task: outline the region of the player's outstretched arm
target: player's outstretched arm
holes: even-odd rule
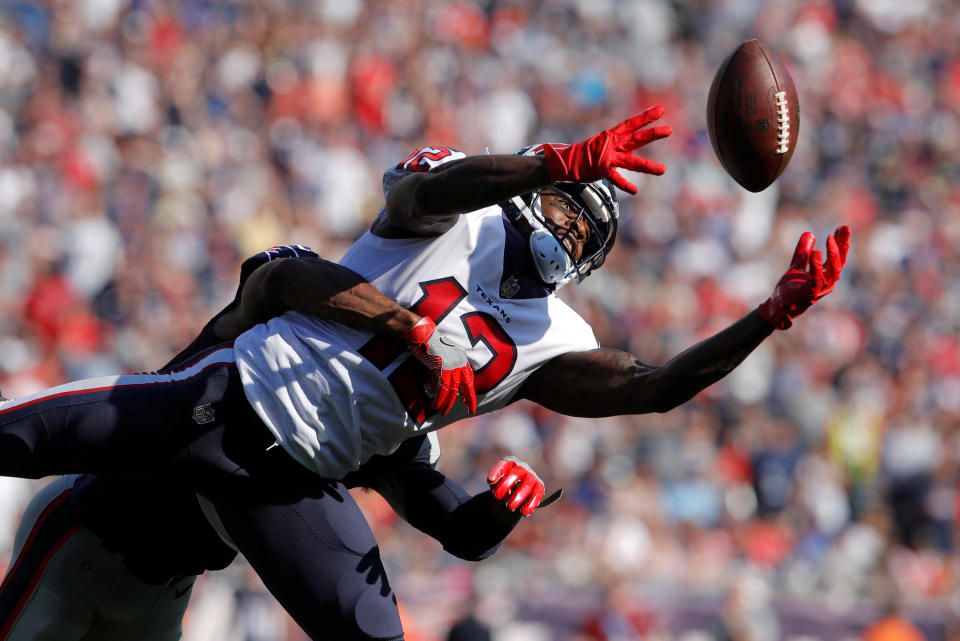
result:
[[[519,397],[528,399],[560,413],[573,416],[595,417],[668,411],[685,402],[710,385],[727,375],[773,331],[773,327],[754,310],[727,328],[689,348],[660,367],[646,365],[629,353],[609,348],[564,354],[549,361],[530,376],[520,390]]]
[[[589,182],[606,177],[623,190],[635,194],[638,190],[619,173],[619,168],[659,175],[666,171],[663,165],[634,155],[634,151],[650,142],[669,136],[673,130],[668,126],[646,127],[663,115],[663,108],[658,106],[630,118],[581,142],[571,144],[543,144],[544,155],[478,155],[445,163],[427,172],[413,172],[398,181],[388,193],[385,219],[374,226],[374,232],[382,236],[429,236],[442,234],[455,224],[459,215],[480,209],[557,182]]]
[[[433,236],[442,234],[455,224],[459,215],[499,203],[512,197],[551,184],[551,179],[543,156],[520,156],[510,155],[479,155],[449,162],[427,172],[413,172],[398,181],[390,190],[386,204],[386,219],[380,226],[373,229],[380,236],[396,235]]]
[[[802,236],[788,270],[778,283],[771,297],[756,309],[720,332],[692,346],[660,367],[645,365],[632,355],[618,350],[602,349],[564,354],[548,362],[527,379],[518,395],[563,414],[593,417],[668,411],[685,402],[735,369],[775,329],[789,329],[793,319],[833,289],[845,264],[849,243],[849,228],[842,226],[828,238],[826,267],[819,250],[813,250],[815,239],[809,231]]]

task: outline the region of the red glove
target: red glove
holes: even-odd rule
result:
[[[474,387],[474,373],[468,362],[465,352],[435,331],[437,326],[429,317],[422,317],[418,323],[400,335],[409,343],[412,354],[429,369],[434,393],[432,407],[445,415],[452,409],[458,397],[462,398],[471,414],[476,413],[477,403]]]
[[[803,233],[796,248],[789,269],[779,281],[771,297],[759,306],[759,313],[778,329],[789,329],[792,325],[792,319],[804,312],[807,308],[832,291],[846,262],[850,241],[850,228],[845,225],[840,227],[827,238],[827,263],[824,268],[821,250],[813,250],[817,238],[810,232]]]
[[[652,141],[669,136],[672,132],[671,126],[661,126],[645,129],[640,129],[661,117],[665,110],[660,106],[655,106],[638,115],[632,117],[612,128],[601,132],[582,142],[566,146],[545,144],[544,151],[548,171],[553,182],[590,182],[603,178],[608,179],[621,189],[631,194],[637,194],[637,187],[626,180],[616,169],[621,168],[649,174],[662,175],[666,169],[664,165],[633,155],[633,151]]]
[[[493,466],[488,474],[487,481],[495,498],[504,500],[508,509],[514,511],[519,507],[523,516],[528,516],[533,513],[543,499],[545,492],[545,486],[543,482],[528,464],[513,457],[509,456],[503,458]]]

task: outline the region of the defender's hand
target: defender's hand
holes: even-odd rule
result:
[[[850,240],[849,226],[843,225],[827,238],[827,263],[824,267],[821,250],[813,250],[816,240],[814,233],[806,232],[801,236],[792,259],[789,269],[779,281],[771,297],[758,307],[760,314],[778,329],[787,329],[792,326],[792,319],[804,312],[808,307],[833,290],[846,261]]]
[[[671,126],[660,126],[647,129],[641,129],[661,117],[665,111],[658,105],[626,120],[612,128],[601,132],[584,141],[567,146],[545,144],[544,151],[548,170],[552,181],[590,182],[603,178],[608,179],[621,189],[631,194],[637,194],[637,187],[626,180],[616,169],[620,168],[661,176],[666,170],[664,165],[633,155],[633,151],[652,141],[669,136],[672,132]]]
[[[543,499],[545,492],[545,484],[528,464],[511,456],[503,458],[492,467],[488,474],[487,481],[495,498],[503,500],[510,511],[516,511],[519,507],[523,516],[528,516],[533,513]]]
[[[474,387],[474,374],[464,351],[436,332],[436,325],[429,317],[422,317],[418,323],[403,333],[401,337],[409,343],[412,354],[429,369],[434,393],[432,407],[445,415],[452,409],[458,397],[462,398],[471,414],[476,413],[477,403]]]

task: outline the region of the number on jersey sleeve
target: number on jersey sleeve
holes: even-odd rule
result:
[[[424,147],[415,151],[397,165],[397,169],[401,170],[425,172],[450,161],[467,157],[464,153],[447,147]]]
[[[383,197],[387,198],[390,190],[394,184],[412,171],[419,172],[425,172],[451,161],[467,157],[465,153],[446,147],[423,147],[416,150],[395,166],[391,166],[384,174],[382,180]]]

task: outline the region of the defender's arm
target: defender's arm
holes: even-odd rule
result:
[[[470,561],[478,561],[491,556],[522,518],[520,510],[510,511],[504,500],[497,499],[490,490],[472,496],[457,483],[428,465],[421,463],[409,463],[401,467],[381,472],[361,483],[377,491],[403,519],[419,530],[439,541],[447,552],[459,558]]]
[[[470,413],[476,413],[476,398],[473,372],[463,350],[445,341],[437,332],[434,321],[411,312],[383,294],[359,275],[346,267],[318,258],[276,259],[259,267],[249,277],[243,287],[240,305],[215,321],[214,330],[220,337],[236,336],[257,324],[291,310],[342,323],[350,327],[365,329],[378,335],[403,341],[417,360],[424,364],[429,372],[433,395],[431,406],[446,415],[460,397],[465,403]]]
[[[243,287],[240,304],[236,309],[220,318],[214,329],[224,338],[235,336],[256,324],[291,310],[313,315],[396,338],[419,322],[420,316],[402,307],[383,294],[361,276],[348,268],[320,258],[301,258],[297,259],[276,259],[257,268],[249,277]]]

